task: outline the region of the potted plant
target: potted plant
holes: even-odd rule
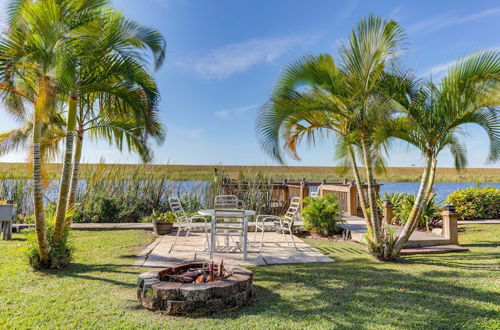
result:
[[[153,210],[153,212],[149,217],[144,218],[142,222],[151,222],[153,225],[154,234],[159,235],[164,235],[172,232],[173,226],[174,221],[175,223],[175,218],[174,214],[170,211],[163,213]]]

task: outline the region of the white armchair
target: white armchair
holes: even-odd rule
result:
[[[287,246],[290,246],[287,238],[287,234],[290,235],[293,244],[296,250],[297,248],[294,239],[292,230],[294,222],[297,217],[300,206],[300,197],[292,197],[290,205],[284,216],[281,217],[273,215],[260,215],[256,217],[255,227],[254,244],[255,245],[257,237],[258,231],[261,231],[261,235],[259,247],[259,251],[261,250],[263,243],[264,237],[264,233],[266,229],[270,229],[274,230],[279,233],[282,233]]]
[[[205,216],[188,216],[185,212],[182,206],[180,199],[177,197],[169,197],[169,204],[174,215],[176,219],[177,229],[177,233],[174,241],[170,249],[170,252],[176,243],[179,236],[181,232],[185,231],[186,233],[185,238],[189,237],[190,231],[193,230],[201,230],[205,232],[205,243],[209,249],[208,224]],[[196,221],[201,220],[200,223]]]

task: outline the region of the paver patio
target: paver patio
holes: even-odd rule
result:
[[[297,250],[294,249],[293,245],[287,246],[283,239],[282,235],[274,232],[266,232],[264,236],[264,243],[260,252],[258,252],[258,244],[249,247],[247,260],[243,261],[241,252],[223,253],[214,253],[213,260],[217,262],[223,259],[226,264],[237,265],[258,265],[281,264],[304,263],[321,263],[334,262],[334,260],[322,254],[317,250],[306,244],[299,238],[295,237]],[[166,267],[170,265],[194,260],[201,261],[209,261],[210,257],[205,244],[205,237],[204,233],[192,233],[187,239],[181,236],[172,250],[170,249],[175,238],[175,234],[173,233],[158,238],[141,253],[136,261],[135,266],[139,266],[151,268]],[[249,241],[253,240],[253,235],[249,233]]]

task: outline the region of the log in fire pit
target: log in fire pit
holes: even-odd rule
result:
[[[245,268],[224,266],[223,262],[218,264],[197,262],[191,262],[170,267],[162,270],[143,273],[139,276],[137,295],[143,306],[151,310],[158,311],[171,315],[201,316],[210,314],[237,310],[242,306],[250,304],[254,295],[252,283],[252,272]]]

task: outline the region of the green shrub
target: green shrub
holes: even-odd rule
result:
[[[449,195],[446,200],[446,203],[454,206],[456,210],[463,219],[483,219],[500,218],[500,189],[493,187],[469,187],[469,188],[457,190]]]
[[[145,195],[140,197],[134,194],[110,194],[106,192],[97,192],[94,190],[87,193],[83,199],[80,207],[76,209],[73,222],[78,223],[113,223],[138,222],[143,218],[152,214],[154,209],[164,213],[168,208],[165,201],[152,199]]]
[[[72,261],[73,247],[68,241],[69,232],[64,230],[62,239],[58,244],[53,241],[54,233],[55,205],[50,205],[50,202],[48,206],[44,211],[46,220],[47,229],[46,229],[48,249],[49,259],[47,264],[41,263],[35,230],[28,234],[28,243],[25,251],[29,264],[35,269],[61,269],[66,267]],[[66,216],[73,216],[69,211]]]
[[[399,225],[404,225],[407,221],[414,204],[416,196],[410,193],[390,193],[392,194],[385,193],[384,198],[379,200],[379,208],[385,200],[390,200],[393,205],[393,218],[392,223]],[[435,199],[435,195],[433,192],[425,207],[417,224],[417,228],[422,229],[430,230],[430,228],[435,226],[440,216],[440,204]]]
[[[142,218],[141,221],[143,223],[151,223],[155,221],[158,222],[162,222],[175,223],[176,219],[175,214],[171,211],[169,211],[164,213],[154,210],[152,214],[149,216]]]
[[[329,194],[323,197],[308,197],[303,200],[308,205],[302,210],[301,214],[304,220],[304,228],[308,230],[314,231],[322,234],[327,235],[339,232],[341,230],[338,226],[339,223],[344,221],[339,214],[339,209],[337,201],[334,195]]]

